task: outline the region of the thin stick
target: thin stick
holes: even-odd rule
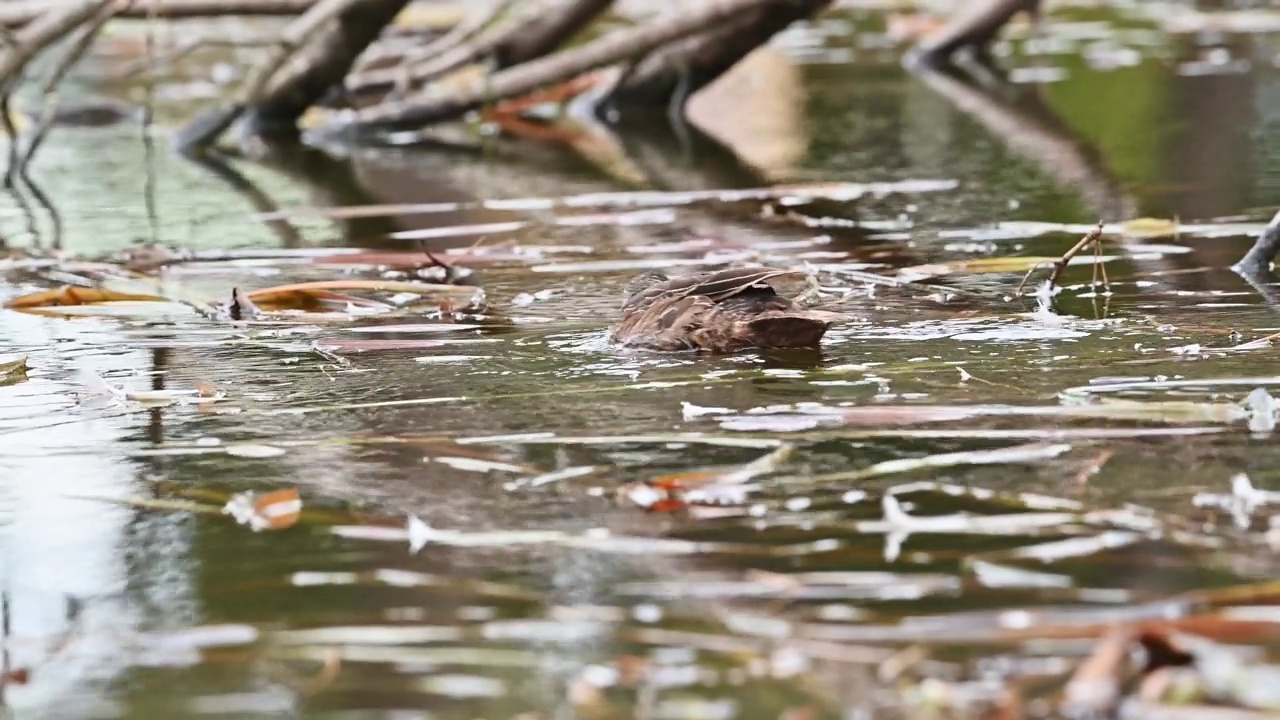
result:
[[[26,221],[26,233],[31,236],[36,247],[40,247],[40,239],[35,216],[30,204],[25,196],[19,183],[14,181],[16,177],[12,171],[19,159],[18,150],[18,133],[11,114],[11,96],[7,85],[0,95],[0,124],[8,138],[7,163],[3,182],[3,186],[11,195]]]
[[[1100,220],[1095,228],[1088,233],[1065,253],[1060,260],[1053,263],[1053,271],[1049,279],[1050,288],[1056,287],[1060,276],[1071,260],[1083,250],[1091,245],[1097,244],[1096,247],[1100,248],[1101,239],[1104,223]],[[1028,270],[1022,281],[1015,292],[1015,295],[1021,295],[1024,288],[1032,273],[1041,266],[1037,266]],[[1102,264],[1097,262],[1095,268]],[[1104,269],[1104,284],[1106,283]]]
[[[505,19],[502,23],[486,22],[486,26],[464,41],[431,53],[420,59],[405,62],[395,67],[375,69],[353,74],[346,79],[345,86],[353,93],[393,90],[401,94],[442,77],[462,67],[487,60],[496,60],[500,70],[539,58],[554,50],[588,24],[611,4],[612,0],[557,0],[553,2],[535,3],[525,11]]]
[[[1097,282],[1096,275],[1100,273],[1103,290],[1106,294],[1111,292],[1105,264],[1102,260],[1102,240],[1100,236],[1094,244],[1095,265],[1094,263],[1095,272],[1094,285],[1096,286]]]
[[[145,178],[143,195],[150,233],[149,241],[154,244],[159,243],[159,214],[157,200],[156,148],[153,133],[156,79],[149,76],[143,84],[145,96],[140,127],[140,138],[144,153]],[[148,4],[145,36],[145,54],[147,58],[155,58],[156,46],[155,38],[157,22],[158,0],[146,0]]]

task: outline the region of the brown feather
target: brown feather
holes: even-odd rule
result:
[[[782,348],[791,347],[815,347],[832,324],[849,318],[844,314],[806,308],[777,292],[769,281],[785,277],[804,276],[801,272],[762,268],[737,268],[693,274],[669,279],[655,273],[647,273],[633,280],[629,286],[621,320],[612,333],[612,340],[623,345],[670,351],[694,349],[715,352],[729,352],[754,347]]]

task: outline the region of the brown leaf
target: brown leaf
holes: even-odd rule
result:
[[[302,505],[297,488],[288,488],[257,495],[251,491],[235,494],[222,509],[224,513],[232,515],[237,522],[250,526],[254,531],[267,530],[280,530],[293,526],[299,520]]]
[[[18,310],[57,306],[69,306],[118,301],[165,301],[162,297],[152,295],[130,294],[106,290],[73,286],[63,286],[62,288],[34,293],[11,299],[5,302],[4,307]]]
[[[254,507],[255,513],[267,522],[267,529],[277,530],[290,527],[296,523],[300,514],[302,506],[298,491],[295,487],[264,494],[255,500]]]
[[[245,294],[246,299],[264,306],[294,302],[300,297],[315,299],[333,299],[337,297],[328,291],[353,291],[357,290],[398,293],[415,293],[423,295],[470,296],[476,292],[476,288],[460,286],[404,281],[358,280],[337,280],[308,282],[289,284],[255,290]],[[366,304],[373,302],[344,295],[339,297]]]

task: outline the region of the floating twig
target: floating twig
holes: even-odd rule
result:
[[[1109,282],[1101,261],[1101,243],[1104,223],[1100,220],[1095,228],[1064,253],[1061,259],[1053,263],[1053,271],[1048,281],[1050,289],[1058,286],[1058,282],[1062,273],[1073,258],[1086,248],[1092,246],[1095,254],[1093,285],[1097,285],[1100,271],[1102,284],[1106,292],[1110,292]],[[1026,285],[1032,274],[1040,266],[1036,266],[1029,269],[1015,291],[1015,295],[1021,296]]]

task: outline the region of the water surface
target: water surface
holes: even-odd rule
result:
[[[1261,293],[1227,270],[1280,199],[1274,164],[1280,81],[1270,35],[1159,34],[1142,18],[1063,15],[1048,39],[1010,42],[1007,67],[1056,81],[1008,85],[978,115],[957,110],[957,93],[907,76],[879,12],[846,10],[780,38],[769,62],[801,90],[773,126],[774,149],[731,148],[699,133],[629,132],[626,148],[658,189],[745,188],[773,183],[956,180],[955,188],[840,201],[669,204],[627,217],[622,208],[492,210],[478,202],[632,190],[581,158],[547,147],[475,153],[432,150],[290,151],[264,162],[205,169],[147,144],[136,126],[58,130],[34,169],[63,219],[62,251],[88,258],[151,241],[194,250],[304,248],[419,249],[395,232],[526,221],[522,228],[430,239],[429,247],[540,247],[537,259],[477,265],[461,282],[485,289],[484,312],[217,325],[184,310],[70,318],[0,312],[0,357],[28,355],[27,379],[0,389],[0,595],[5,639],[0,703],[19,717],[591,717],[724,718],[877,717],[904,702],[882,663],[921,642],[930,652],[904,676],[1034,678],[1057,658],[1058,681],[1088,645],[1042,652],[1002,630],[1104,621],[1184,593],[1268,579],[1277,569],[1257,523],[1252,534],[1192,502],[1198,491],[1226,492],[1235,472],[1270,487],[1278,457],[1269,437],[1172,407],[1149,418],[1006,414],[901,424],[869,407],[1065,406],[1103,396],[1143,402],[1229,403],[1277,383],[1273,348],[1221,351],[1280,330],[1280,319]],[[833,331],[819,353],[749,353],[717,358],[620,352],[603,342],[626,282],[643,262],[677,269],[715,262],[761,262],[892,274],[902,267],[997,256],[1057,256],[1081,234],[1069,228],[1041,234],[1017,223],[1123,222],[1148,215],[1192,227],[1174,236],[1110,238],[1112,295],[1092,292],[1088,266],[1069,269],[1052,313],[1012,294],[1021,272],[944,275],[931,286],[874,287],[846,274],[820,275],[862,319]],[[681,486],[685,472],[741,467],[786,445],[793,451],[726,505],[651,512],[637,506],[635,482]],[[185,263],[165,277],[207,297],[299,280],[380,276],[314,262]],[[914,516],[1129,509],[1122,519],[1070,518],[1036,527],[959,526],[932,532],[877,527],[887,492]],[[304,521],[284,531],[254,532],[216,511],[233,493],[298,488]],[[251,215],[284,207],[459,202],[455,211],[343,220],[301,217],[264,223]],[[824,480],[885,461],[1024,445],[1047,442],[1015,460]],[[88,396],[87,372],[132,389],[209,387],[221,400],[153,408]],[[1099,548],[1049,562],[1018,557],[1017,549],[1075,537],[1098,538]],[[3,299],[56,285],[46,273],[8,272],[0,283]],[[52,242],[47,219],[33,238],[16,205],[4,224],[13,245]],[[479,326],[436,332],[375,331],[377,325],[447,321]],[[411,515],[448,536],[403,532]],[[851,409],[841,427],[808,420]],[[1235,231],[1197,232],[1208,223],[1237,223]],[[196,502],[205,512],[146,501]],[[1059,497],[1050,508],[1018,493]]]

